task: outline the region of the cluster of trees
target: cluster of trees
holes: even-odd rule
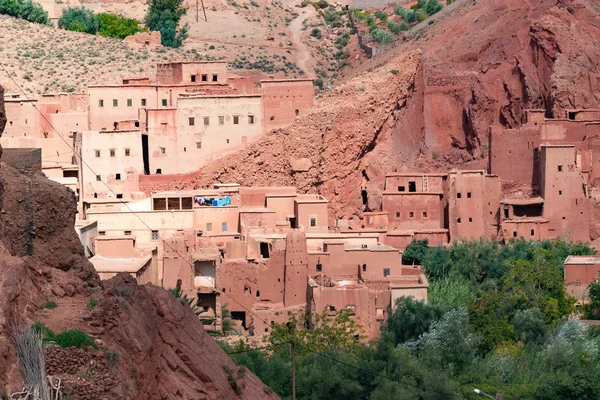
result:
[[[183,42],[188,36],[188,24],[178,29],[178,26],[182,16],[186,14],[187,9],[183,7],[183,0],[150,0],[148,4],[149,8],[144,22],[147,28],[152,31],[160,31],[162,45],[175,48],[180,47]]]
[[[395,14],[401,16],[405,22],[411,24],[415,22],[422,22],[430,16],[440,11],[442,7],[438,0],[419,0],[417,3],[410,7],[410,9],[406,9],[401,6],[396,7],[394,11]]]
[[[2,14],[24,19],[30,22],[40,24],[49,25],[49,21],[47,12],[43,10],[42,6],[38,3],[35,3],[30,0],[0,0],[0,14]]]
[[[101,36],[123,39],[138,32],[146,31],[140,27],[140,21],[130,18],[123,17],[112,13],[102,13],[96,14],[92,11],[83,7],[65,8],[58,22],[58,27],[66,30],[91,34],[97,34]]]
[[[291,397],[290,342],[295,344],[298,399],[450,399],[459,396],[471,398],[475,387],[489,393],[504,393],[507,398],[530,399],[600,399],[600,330],[586,327],[581,322],[568,318],[575,310],[575,301],[566,294],[563,275],[563,262],[567,255],[587,255],[595,253],[588,246],[561,241],[526,242],[522,240],[504,244],[478,240],[453,245],[447,248],[428,248],[426,242],[414,242],[405,253],[406,260],[422,263],[430,280],[429,303],[400,297],[377,339],[367,344],[362,343],[359,328],[344,312],[333,318],[322,315],[315,320],[318,330],[301,330],[304,322],[293,316],[288,325],[276,325],[271,340],[272,347],[265,351],[245,351],[244,345],[228,349],[237,363],[246,366],[283,398]]]

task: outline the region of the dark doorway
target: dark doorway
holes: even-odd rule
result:
[[[269,244],[264,242],[261,242],[260,245],[260,249],[261,257],[264,258],[269,258]]]
[[[231,315],[232,320],[239,321],[243,322],[242,323],[242,327],[245,329],[247,329],[246,324],[246,313],[244,312],[237,311],[233,311],[232,310]]]
[[[416,192],[416,182],[414,181],[409,181],[409,186],[408,184],[409,190],[409,192]]]
[[[362,203],[365,207],[365,210],[368,203],[368,195],[366,190],[363,190],[361,191]]]
[[[293,218],[289,218],[290,228],[295,229],[296,227],[296,219],[295,217]]]
[[[143,162],[144,168],[144,174],[149,176],[150,172],[149,163],[148,142],[148,135],[141,135],[142,139]]]

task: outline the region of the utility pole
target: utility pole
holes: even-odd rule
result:
[[[290,343],[291,355],[291,363],[292,385],[292,400],[296,400],[296,387],[295,366],[295,346],[294,339],[293,336]]]
[[[199,20],[199,16],[198,15],[199,11],[198,4],[198,0],[196,0],[196,22],[200,21]]]
[[[203,1],[204,0],[201,0],[203,11],[204,16],[205,20],[206,23],[208,21],[207,18],[205,7]]]

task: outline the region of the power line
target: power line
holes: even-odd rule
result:
[[[297,346],[308,350],[312,353],[349,367],[354,368],[360,371],[383,378],[389,381],[398,383],[416,388],[420,390],[424,390],[457,398],[466,399],[463,396],[456,394],[443,391],[420,386],[410,383],[399,380],[394,380],[384,375],[376,373],[372,371],[367,370],[356,365],[351,364],[320,352],[303,345],[296,343]]]
[[[74,155],[79,159],[83,166],[87,167],[94,175],[99,176],[79,154],[75,150],[63,136],[57,130],[53,125],[37,107],[35,104],[32,104],[34,108],[51,127],[54,132],[58,135],[73,152]],[[136,217],[148,230],[153,231],[153,230],[136,212],[129,207],[128,203],[118,198],[116,193],[112,189],[104,180],[100,179],[100,182],[126,207],[128,211]],[[269,325],[269,322],[261,318],[251,310],[231,296],[225,292],[221,292],[224,294],[252,315],[267,325]],[[189,265],[190,267],[194,268],[194,265],[190,262],[164,239],[157,234],[159,240]],[[27,101],[31,101],[26,93],[22,88],[8,72],[3,63],[0,65],[6,74],[19,89],[23,94]],[[201,277],[210,278],[202,274],[203,273],[198,272]],[[163,265],[163,272],[164,270],[164,263]]]

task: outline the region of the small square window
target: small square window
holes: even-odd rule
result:
[[[162,154],[166,154],[166,148],[164,147],[160,147],[160,153]]]
[[[423,212],[422,213],[423,218],[427,218],[428,216],[428,212],[425,211]]]
[[[224,125],[224,118],[226,117],[222,116],[218,116],[219,121],[219,125]]]
[[[159,238],[158,230],[152,230],[152,240],[158,240]]]
[[[562,172],[563,170],[563,166],[562,165],[558,165],[558,172]]]
[[[472,218],[469,218],[469,222],[472,222]]]
[[[162,99],[162,102],[161,103],[163,107],[166,107],[168,103],[167,104],[167,99]]]
[[[132,107],[132,99],[127,99],[127,105],[128,107]]]
[[[559,191],[559,195],[562,195],[562,191]]]
[[[195,124],[195,119],[194,117],[190,117],[189,116],[188,121],[189,126],[194,126]]]
[[[467,198],[471,198],[471,192],[467,192]]]
[[[207,223],[206,226],[206,231],[210,232],[211,230],[212,232],[212,223]]]
[[[106,236],[106,232],[104,231],[100,231],[98,232],[99,236]]]
[[[115,179],[117,180],[121,180],[121,175],[120,173],[116,173],[115,175]]]
[[[534,230],[532,228],[531,232],[531,236],[534,236],[535,234]]]
[[[196,76],[195,75],[191,75],[191,82],[196,82]]]
[[[310,227],[316,227],[317,225],[317,219],[315,217],[311,217],[310,220]]]
[[[143,107],[147,105],[147,100],[145,99],[141,99],[141,106]]]
[[[128,230],[126,231],[124,231],[124,233],[126,236],[130,236],[132,233],[132,231]]]
[[[390,270],[389,268],[385,268],[384,267],[383,272],[384,277],[388,277],[390,274]]]
[[[226,143],[229,144],[230,143],[230,139],[226,139]]]
[[[218,76],[217,74],[213,74],[212,76],[212,80],[213,82],[217,82],[218,80]]]
[[[227,227],[227,222],[222,222],[222,232],[227,232],[228,226]]]
[[[409,212],[409,218],[414,218],[414,212]]]
[[[202,143],[200,142],[196,142],[196,147],[197,149],[201,149],[202,147]]]
[[[398,186],[398,192],[404,192],[405,190],[405,186]]]
[[[96,175],[96,181],[101,181],[102,179],[101,180],[101,175]]]
[[[461,193],[459,193],[461,192],[457,193],[457,198],[460,199],[461,197]]]
[[[515,237],[517,237],[517,232],[515,231],[513,231],[513,237],[517,238]]]
[[[322,264],[318,263],[317,265],[316,263],[316,271],[318,272],[322,272]]]
[[[239,116],[235,115],[237,116],[233,116],[233,124],[237,124],[235,125],[239,124]]]
[[[161,175],[162,173],[162,171],[159,167],[157,170],[156,168],[156,173],[157,175]]]
[[[248,124],[254,124],[254,117],[253,115],[249,115],[248,118]]]
[[[101,151],[99,150],[95,150],[95,157],[98,158],[101,156]]]
[[[461,223],[461,218],[457,218],[457,223]]]
[[[113,107],[118,107],[118,101],[117,99],[113,99]]]
[[[205,126],[209,126],[210,124],[210,119],[207,115],[206,117],[203,117],[203,122]]]
[[[118,199],[122,199],[123,198],[123,194],[116,194],[116,198]]]
[[[367,268],[367,265],[366,264],[362,264],[362,271],[365,272],[366,272]]]
[[[109,151],[110,157],[115,157],[115,149],[110,149]]]
[[[400,218],[401,217],[401,213],[400,212],[396,212],[395,214],[396,218]]]
[[[101,98],[99,101],[99,107],[104,107],[104,102]]]
[[[125,156],[130,156],[130,150],[131,149],[127,148],[123,151],[125,151]]]
[[[202,74],[202,82],[206,82],[208,81],[208,77],[207,74]]]

